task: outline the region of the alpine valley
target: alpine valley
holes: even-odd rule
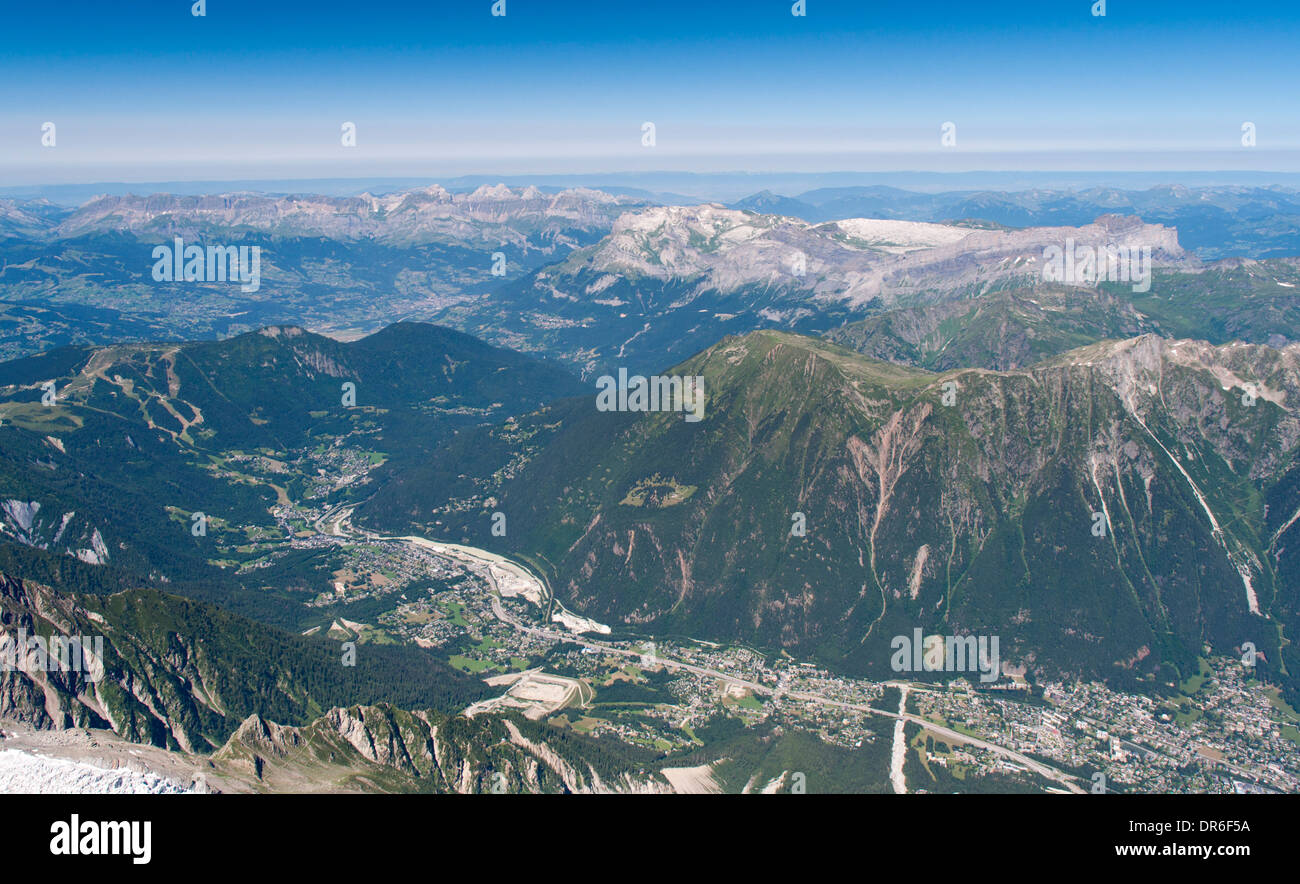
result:
[[[0,429],[0,786],[20,789],[39,758],[86,773],[132,766],[164,790],[458,792],[1087,791],[1100,772],[1112,791],[1297,791],[1300,777],[1300,264],[1291,234],[1297,195],[1274,187],[928,195],[879,187],[696,203],[627,189],[433,186],[379,195],[106,195],[74,207],[32,199],[0,203]],[[151,251],[178,238],[203,246],[260,248],[262,282],[153,280]],[[698,378],[698,407],[611,411],[597,405],[608,379],[641,376],[650,385]],[[1103,256],[1088,278],[1044,270],[1054,252]],[[1105,263],[1116,254],[1141,258],[1118,276]],[[1272,232],[1251,234],[1266,208]]]

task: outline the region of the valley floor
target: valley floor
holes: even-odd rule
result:
[[[366,542],[396,540],[453,557],[479,578],[483,593],[459,614],[477,601],[479,620],[471,631],[487,633],[488,618],[509,630],[492,629],[491,642],[510,646],[510,632],[520,644],[511,653],[536,653],[537,643],[579,645],[581,656],[607,660],[606,687],[622,676],[633,682],[647,673],[659,672],[689,683],[686,694],[668,709],[666,723],[687,725],[701,710],[718,701],[749,721],[782,714],[836,742],[844,731],[857,746],[870,737],[851,723],[864,718],[896,718],[888,776],[894,792],[909,792],[904,770],[909,750],[903,731],[909,722],[919,727],[933,749],[915,748],[927,772],[942,766],[946,778],[917,786],[949,789],[985,775],[1024,780],[1038,788],[1084,793],[1090,781],[1079,772],[1103,769],[1115,787],[1139,791],[1242,791],[1259,782],[1279,791],[1294,791],[1300,783],[1300,754],[1288,734],[1296,731],[1288,710],[1277,707],[1226,667],[1214,682],[1222,692],[1211,704],[1240,712],[1217,733],[1203,724],[1158,720],[1149,698],[1115,694],[1098,685],[1048,686],[1057,701],[1038,706],[970,689],[963,681],[944,685],[857,681],[795,665],[773,670],[745,649],[718,648],[704,643],[622,642],[592,637],[581,618],[554,615],[552,624],[539,623],[538,614],[552,600],[548,587],[524,567],[492,553],[460,545],[439,544],[417,537],[388,538],[362,531]],[[590,704],[580,699],[569,708],[592,733],[643,744],[646,738],[619,714],[607,721],[584,711]],[[1258,742],[1233,739],[1256,729],[1250,719],[1271,709],[1275,718],[1274,737],[1261,754]],[[884,689],[900,691],[897,713],[880,705]],[[1190,762],[1205,767],[1203,778],[1175,773]],[[1270,750],[1287,754],[1268,764]],[[539,719],[558,711],[539,707]],[[345,517],[334,522],[335,529],[348,523]],[[1063,726],[1072,719],[1074,733]]]
[[[322,615],[331,639],[419,644],[499,689],[500,695],[472,710],[512,709],[553,728],[654,755],[665,779],[677,792],[787,789],[809,770],[808,791],[1089,791],[1098,772],[1111,790],[1143,792],[1300,791],[1300,715],[1229,659],[1206,659],[1178,697],[1163,699],[1120,693],[1096,683],[1044,684],[1040,696],[1031,696],[1023,681],[1008,679],[988,690],[959,679],[946,683],[856,680],[786,657],[769,657],[748,648],[681,639],[610,637],[609,628],[562,609],[544,582],[518,562],[476,548],[410,536],[388,536],[354,527],[349,506],[284,500],[272,510],[289,534],[289,548],[338,553],[342,565],[313,605],[350,613]],[[40,731],[4,726],[0,791],[258,791],[266,788],[213,766],[209,759],[126,742],[107,731]],[[784,732],[802,733],[814,748],[761,760],[736,761],[744,743]],[[333,456],[356,459],[360,476],[372,463],[342,448]],[[285,548],[282,541],[267,547],[267,562]]]

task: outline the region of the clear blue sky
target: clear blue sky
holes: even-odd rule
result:
[[[411,3],[208,0],[206,18],[193,18],[187,1],[11,3],[0,6],[0,183],[337,175],[589,172],[638,169],[753,170],[1047,168],[1257,168],[1300,169],[1300,2],[1191,2],[1184,0],[1108,0],[1105,18],[1093,17],[1090,0],[847,1],[807,0],[807,17],[791,16],[792,0],[733,2],[508,0],[505,18],[491,16],[492,0]],[[57,147],[41,148],[39,131],[46,120],[57,124]],[[358,148],[339,146],[344,121],[357,123]],[[957,147],[940,148],[940,125],[957,123]],[[1241,148],[1241,124],[1257,126],[1258,148]],[[641,147],[641,124],[656,124],[657,146]]]

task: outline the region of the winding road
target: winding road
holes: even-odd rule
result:
[[[757,695],[792,699],[868,715],[890,717],[897,721],[891,755],[891,781],[897,793],[907,792],[902,770],[906,747],[903,734],[905,723],[911,722],[941,737],[981,748],[1058,784],[1074,794],[1088,794],[1071,776],[1055,768],[1007,748],[935,723],[905,711],[908,691],[918,688],[906,682],[884,682],[889,686],[899,689],[901,695],[898,713],[867,705],[835,700],[811,693],[776,689],[723,672],[668,658],[656,651],[656,661],[666,668],[742,685]],[[488,551],[457,544],[448,544],[417,537],[390,537],[362,530],[361,534],[368,540],[402,542],[415,547],[449,556],[469,566],[486,579],[492,591],[491,610],[500,621],[523,633],[578,645],[614,655],[640,659],[641,652],[618,647],[577,634],[540,625],[529,625],[512,616],[502,604],[498,585],[489,565],[495,564],[535,583],[539,598],[550,599],[551,594],[545,582],[519,563]],[[350,510],[336,508],[320,518],[315,525],[317,531],[335,538],[348,538]],[[333,531],[321,531],[321,524],[326,522]]]

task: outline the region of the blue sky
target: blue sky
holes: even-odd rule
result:
[[[506,0],[506,17],[491,16],[492,0],[417,3],[208,0],[205,18],[190,15],[191,2],[8,4],[0,6],[0,184],[64,181],[559,172],[677,169],[699,171],[1055,168],[1300,170],[1300,4],[1107,0],[1107,16],[1093,17],[1089,0],[852,3],[808,0],[806,17],[791,16],[792,1],[626,3],[585,0]],[[339,145],[344,121],[357,124],[357,148]],[[940,147],[940,126],[956,123],[957,146]],[[1241,125],[1255,123],[1258,147],[1242,148]],[[40,146],[44,121],[56,123],[56,147]],[[656,125],[655,147],[641,145],[641,125]]]

